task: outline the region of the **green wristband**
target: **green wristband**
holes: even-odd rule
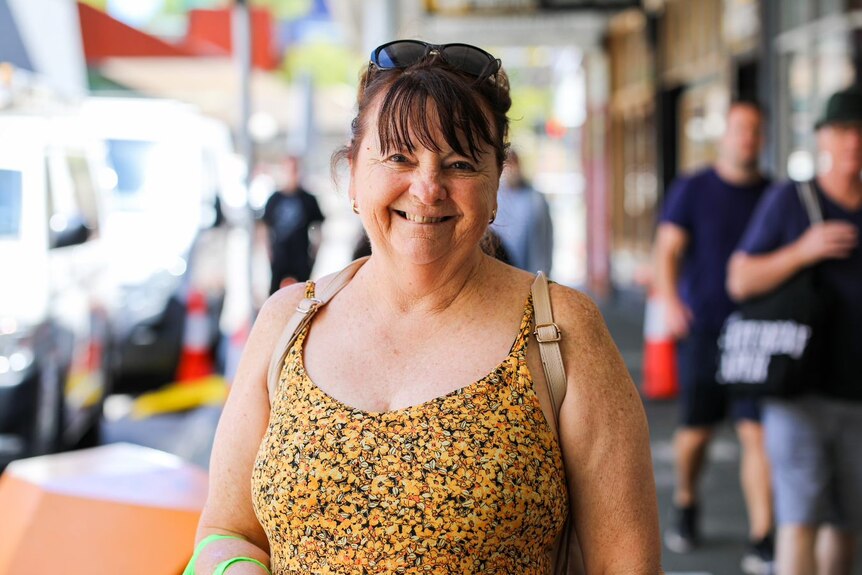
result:
[[[238,556],[240,557],[234,557],[223,562],[217,565],[213,575],[224,575],[229,567],[237,563],[246,562],[255,564],[262,568],[268,575],[272,575],[270,570],[261,562],[255,559],[248,557]]]
[[[198,543],[189,562],[182,575],[195,575],[195,565],[198,557],[205,547],[214,541],[226,539],[234,539],[244,541],[246,540],[237,536],[217,534],[213,534],[206,537]]]

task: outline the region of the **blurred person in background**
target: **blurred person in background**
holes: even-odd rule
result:
[[[283,162],[283,184],[267,201],[261,219],[268,231],[268,246],[271,269],[270,295],[285,285],[308,280],[311,274],[315,257],[320,241],[320,224],[324,221],[324,216],[315,197],[301,187],[300,158],[288,155]]]
[[[753,102],[737,101],[732,103],[726,117],[726,128],[718,144],[718,156],[714,165],[678,179],[672,184],[659,224],[655,251],[656,289],[664,308],[669,330],[678,341],[678,363],[681,392],[680,422],[674,438],[676,477],[672,523],[665,534],[665,544],[674,552],[685,553],[699,544],[699,500],[698,487],[708,448],[716,426],[729,415],[733,418],[742,449],[740,478],[749,518],[750,547],[743,561],[745,571],[755,573],[764,572],[772,560],[772,511],[769,468],[763,442],[760,406],[756,400],[730,397],[726,388],[716,381],[719,333],[725,320],[735,308],[725,288],[727,263],[756,205],[768,183],[758,166],[763,140],[763,117],[759,106]]]
[[[587,573],[658,574],[661,545],[646,418],[638,394],[594,304],[583,294],[555,283],[550,290],[567,376],[567,393],[558,414],[553,410],[533,329],[532,276],[484,253],[480,244],[497,209],[497,191],[506,151],[510,100],[507,76],[493,56],[474,46],[401,40],[376,48],[361,79],[351,142],[335,157],[347,160],[350,170],[349,197],[371,242],[371,255],[298,337],[285,358],[271,404],[266,376],[276,342],[299,304],[327,290],[331,277],[283,289],[268,300],[257,318],[215,437],[209,497],[198,528],[197,575],[211,575],[218,565],[241,560],[230,575],[309,573],[494,573],[542,575],[550,572],[553,551],[571,507]]]
[[[498,214],[491,228],[498,236],[511,264],[523,270],[534,273],[541,270],[550,276],[553,251],[553,227],[548,203],[544,195],[532,187],[523,174],[519,155],[511,148],[508,153],[498,193]]]
[[[862,222],[862,92],[857,88],[835,93],[827,102],[826,112],[817,125],[818,172],[812,183],[825,221],[811,226],[793,181],[775,186],[761,201],[736,252],[730,261],[728,288],[735,299],[743,300],[769,293],[807,267],[816,266],[818,283],[828,298],[826,356],[816,370],[821,379],[811,382],[809,393],[790,400],[769,399],[763,408],[766,442],[773,474],[778,530],[776,555],[779,575],[851,574],[855,547],[862,524],[862,328],[862,251],[858,243]]]

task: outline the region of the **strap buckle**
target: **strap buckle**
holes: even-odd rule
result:
[[[556,323],[552,323],[537,324],[533,333],[539,343],[548,343],[561,341],[561,332]],[[545,328],[553,328],[553,335],[545,338],[540,335],[540,331]]]
[[[299,302],[296,308],[297,312],[308,315],[315,312],[318,307],[324,303],[319,298],[305,298]]]

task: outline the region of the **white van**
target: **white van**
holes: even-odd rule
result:
[[[97,149],[81,138],[82,129],[71,117],[0,113],[0,466],[17,457],[61,450],[85,441],[92,444],[97,438],[103,401],[110,387],[108,348],[110,294],[105,247],[102,236],[104,212],[98,187]]]
[[[213,249],[198,250],[203,231],[211,229],[218,221],[214,165],[205,152],[213,131],[205,129],[208,123],[193,107],[174,101],[132,98],[90,98],[83,103],[81,114],[91,132],[103,142],[106,161],[115,175],[114,185],[106,200],[107,210],[103,235],[109,247],[113,280],[120,288],[112,346],[116,383],[124,391],[144,390],[172,380],[178,363],[189,291],[200,287],[197,269],[224,269],[217,260],[224,255]],[[224,290],[217,287],[204,294],[211,303],[211,337],[214,348],[218,337],[216,318]]]

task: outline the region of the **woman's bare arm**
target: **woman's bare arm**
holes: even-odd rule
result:
[[[218,425],[210,465],[210,477],[208,498],[200,520],[197,535],[198,541],[211,534],[224,534],[242,537],[245,541],[231,539],[215,541],[207,546],[197,560],[195,575],[210,575],[219,563],[232,557],[243,556],[254,558],[265,564],[269,563],[267,539],[253,511],[250,488],[252,471],[257,452],[268,424],[270,408],[266,380],[270,358],[280,335],[297,304],[304,296],[304,284],[298,284],[278,291],[265,303],[258,316],[245,347],[225,406]],[[230,567],[231,575],[262,575],[262,568],[250,563],[239,563]]]
[[[552,293],[555,316],[564,334],[562,349],[568,382],[568,390],[560,411],[560,438],[563,449],[576,532],[582,548],[586,571],[591,574],[655,575],[660,572],[661,551],[657,502],[647,423],[641,400],[618,351],[595,304],[582,294],[560,286],[553,286]]]

